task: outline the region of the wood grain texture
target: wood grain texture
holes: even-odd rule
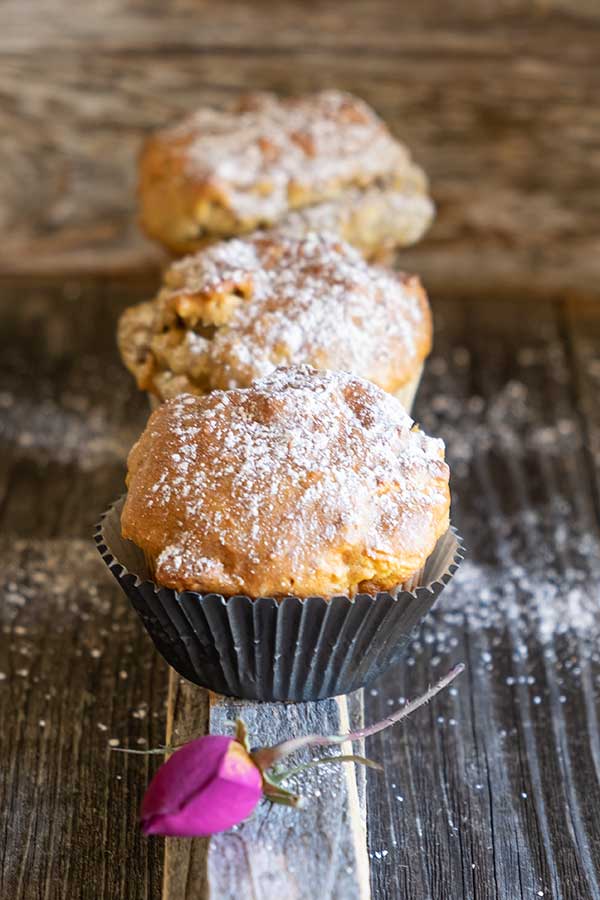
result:
[[[347,900],[367,900],[371,897],[366,838],[366,806],[364,773],[351,764],[338,764],[319,770],[312,770],[290,782],[290,787],[299,790],[309,803],[304,810],[292,810],[263,803],[252,818],[230,832],[205,840],[167,840],[163,900],[197,900],[247,897],[253,900],[310,900],[317,895],[329,900],[342,896]],[[207,693],[171,674],[170,685],[171,725],[168,732],[175,743],[205,733],[232,734],[236,718],[242,718],[248,727],[251,744],[272,745],[290,736],[309,733],[332,734],[348,731],[362,722],[362,694],[319,703],[289,704],[278,703],[256,704],[213,696],[208,707]],[[342,745],[340,752],[352,753],[351,746]],[[311,758],[304,753],[295,762],[302,762]],[[354,752],[365,752],[362,747],[354,747]]]
[[[536,296],[542,298],[597,294],[600,248],[597,226],[599,213],[600,121],[593,100],[600,90],[600,21],[593,4],[552,2],[426,3],[399,11],[391,1],[312,4],[283,3],[167,4],[89,3],[77,9],[65,1],[37,4],[34,23],[28,3],[7,2],[0,14],[0,82],[4,99],[0,113],[4,165],[0,169],[1,226],[6,234],[0,248],[0,271],[144,271],[160,264],[160,253],[141,237],[135,225],[135,158],[145,133],[202,103],[221,102],[248,87],[274,89],[287,93],[334,85],[354,91],[376,106],[430,174],[439,217],[423,243],[402,254],[402,266],[419,272],[435,296]]]
[[[125,409],[134,396],[111,382],[116,366],[110,338],[97,332],[100,322],[112,324],[102,291],[85,291],[79,299],[89,299],[95,322],[76,312],[83,309],[66,291],[21,288],[4,289],[0,306],[1,359],[0,424],[0,616],[2,631],[0,642],[0,756],[0,897],[16,900],[111,897],[119,900],[157,897],[160,890],[160,848],[143,839],[137,827],[138,810],[154,761],[110,752],[109,740],[138,748],[155,745],[163,739],[167,667],[153,651],[118,588],[112,585],[90,544],[90,528],[104,499],[113,493],[123,474],[122,442],[127,432]]]
[[[165,53],[177,52],[180,47],[202,49],[209,40],[219,47],[259,49],[280,42],[284,48],[297,49],[313,45],[328,47],[374,47],[394,49],[396,36],[407,29],[444,27],[453,28],[510,23],[518,14],[525,21],[545,21],[553,12],[569,11],[566,23],[592,24],[600,15],[596,5],[585,0],[496,0],[475,4],[467,0],[441,6],[436,0],[425,0],[417,7],[407,6],[395,17],[389,0],[344,0],[344,4],[329,0],[304,5],[288,0],[275,4],[270,0],[261,0],[251,5],[245,0],[229,0],[226,15],[209,3],[186,0],[164,3],[151,0],[130,4],[117,0],[91,0],[74,15],[68,15],[64,7],[51,0],[8,0],[3,6],[5,27],[3,38],[5,48],[13,52],[33,52],[52,46],[68,49],[79,45],[96,44],[105,49],[129,53],[131,49],[154,49],[162,42]],[[164,42],[166,19],[170,43]],[[34,8],[37,14],[32,28],[31,13]],[[193,27],[200,21],[204,22],[204,30]],[[269,32],[264,29],[268,21],[272,27]],[[388,29],[379,27],[386,20]]]
[[[208,859],[209,839],[201,838],[192,840],[179,838],[167,838],[164,843],[164,870],[161,900],[203,900],[210,897],[208,879]],[[166,745],[177,746],[211,732],[209,693],[184,681],[173,669],[169,671],[169,692],[167,712]]]
[[[600,346],[592,343],[598,320],[592,305],[585,307],[590,320],[572,318],[565,333],[561,314],[542,306],[535,317],[523,319],[516,301],[501,308],[471,304],[445,308],[438,317],[437,355],[415,411],[425,427],[447,438],[454,475],[454,518],[465,537],[469,556],[415,645],[406,666],[388,674],[366,706],[369,719],[458,658],[467,662],[467,679],[414,717],[401,734],[388,732],[372,740],[366,752],[386,762],[387,780],[369,780],[369,803],[381,813],[368,821],[371,852],[390,851],[373,866],[374,895],[449,898],[595,898],[599,896],[600,831],[594,810],[600,800],[598,718],[600,670],[598,627],[600,584],[598,511],[595,502],[583,402],[575,400],[570,340],[585,357],[579,369],[580,397],[590,397]],[[582,334],[590,334],[590,343],[582,346]]]
[[[593,300],[540,306],[523,316],[521,296],[511,302],[482,304],[458,299],[435,304],[436,346],[418,399],[417,416],[425,429],[445,437],[453,471],[454,517],[468,545],[468,557],[435,614],[413,644],[406,662],[366,693],[366,718],[370,722],[422,688],[460,658],[469,669],[456,686],[405,724],[367,741],[366,754],[385,763],[385,776],[368,775],[369,843],[372,897],[519,900],[532,897],[597,900],[600,851],[599,619],[598,444],[599,313]],[[118,362],[112,336],[119,308],[146,295],[149,282],[15,279],[0,284],[0,490],[3,539],[0,706],[2,717],[0,895],[22,900],[57,898],[152,900],[202,886],[204,859],[198,842],[168,842],[165,864],[163,839],[142,839],[136,827],[140,799],[157,761],[108,753],[109,738],[133,748],[161,744],[166,730],[167,671],[94,554],[89,538],[97,514],[122,488],[125,453],[147,411]],[[186,689],[171,703],[171,728],[207,726],[202,693]]]
[[[599,403],[600,377],[599,349],[600,345],[600,322],[595,313],[595,303],[589,300],[572,301],[566,306],[563,324],[564,332],[568,345],[574,377],[573,390],[577,400],[584,448],[587,452],[588,467],[594,487],[592,488],[595,508],[600,519],[600,407]]]

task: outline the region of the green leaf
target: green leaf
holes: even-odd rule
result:
[[[280,786],[277,782],[270,777],[263,774],[263,793],[266,799],[272,802],[297,808],[302,804],[302,798]]]

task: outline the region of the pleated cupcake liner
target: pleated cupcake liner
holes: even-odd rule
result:
[[[101,557],[133,605],[159,652],[180,675],[200,686],[228,696],[257,701],[311,701],[349,693],[369,684],[400,659],[417,625],[422,621],[454,574],[463,557],[462,541],[452,526],[441,538],[425,563],[419,587],[369,595],[318,597],[252,598],[240,595],[230,597],[164,588],[153,582],[142,550],[121,536],[120,516],[125,497],[121,498],[103,515],[93,535]]]

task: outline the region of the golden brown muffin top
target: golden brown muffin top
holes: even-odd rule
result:
[[[427,298],[418,278],[367,263],[358,251],[334,235],[315,233],[297,236],[271,231],[216,244],[172,264],[165,277],[165,286],[153,304],[143,304],[125,312],[120,324],[119,343],[124,361],[137,378],[139,386],[164,398],[186,391],[201,393],[214,389],[244,387],[282,365],[310,364],[320,369],[341,369],[367,378],[389,392],[395,392],[416,375],[431,346],[431,317]]]
[[[201,187],[203,196],[230,212],[239,223],[274,224],[287,210],[332,197],[349,185],[367,185],[384,175],[413,168],[407,150],[392,137],[385,124],[363,100],[338,90],[327,90],[298,97],[280,98],[272,94],[253,94],[243,98],[229,109],[202,108],[174,126],[156,132],[146,143],[142,163],[159,176],[168,170]],[[217,219],[212,224],[219,231]]]
[[[170,588],[254,596],[328,596],[393,589],[419,570],[448,526],[450,496],[443,442],[420,433],[399,402],[370,383],[346,373],[320,372],[306,366],[282,369],[244,389],[198,397],[186,394],[169,401],[154,412],[128,459],[128,494],[121,518],[123,536],[138,545],[154,563],[156,582]]]

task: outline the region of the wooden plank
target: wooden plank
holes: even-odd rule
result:
[[[137,822],[143,791],[156,760],[109,753],[109,740],[138,748],[157,745],[163,740],[167,667],[153,650],[119,589],[108,577],[90,541],[91,528],[103,504],[120,489],[123,477],[123,454],[136,426],[134,394],[123,387],[112,336],[114,305],[95,287],[84,287],[78,297],[59,286],[5,286],[0,302],[0,329],[5,343],[0,358],[0,533],[0,620],[3,631],[0,643],[0,751],[3,762],[0,772],[0,896],[16,900],[109,897],[115,900],[137,900],[159,896],[162,861],[159,846],[142,838]]]
[[[418,400],[417,415],[425,428],[446,437],[452,464],[456,519],[469,547],[468,558],[405,662],[366,694],[368,722],[422,689],[459,658],[468,662],[468,675],[406,724],[369,740],[366,753],[385,764],[385,775],[369,775],[369,843],[372,897],[498,898],[545,897],[585,900],[598,897],[600,772],[598,587],[600,583],[596,466],[599,308],[593,302],[573,301],[565,311],[542,305],[525,315],[521,296],[508,303],[436,303],[436,347]],[[142,839],[137,826],[139,803],[157,760],[107,753],[110,737],[132,747],[159,745],[164,739],[167,671],[88,544],[90,528],[101,505],[116,496],[122,485],[124,448],[146,409],[120,368],[112,339],[118,308],[149,289],[141,284],[21,281],[1,285],[0,326],[6,345],[0,359],[0,508],[4,639],[0,648],[0,712],[2,719],[0,894],[14,899],[112,896],[132,900],[189,895],[209,872],[200,841],[168,841],[163,884],[163,839]],[[172,727],[207,728],[203,692],[186,687],[170,704]],[[34,358],[38,379],[27,376]]]
[[[368,778],[370,807],[379,813],[368,820],[374,896],[423,896],[440,898],[509,897],[595,898],[599,896],[600,830],[596,812],[600,798],[599,738],[600,680],[599,638],[600,538],[585,440],[579,417],[586,409],[574,406],[573,371],[560,315],[548,307],[537,308],[535,316],[523,316],[517,302],[503,306],[471,304],[460,310],[449,304],[439,314],[436,352],[416,408],[425,428],[446,437],[453,467],[454,517],[468,545],[468,557],[414,646],[406,665],[388,674],[367,698],[366,718],[372,720],[458,658],[468,663],[467,677],[414,717],[400,733],[386,732],[366,742],[368,755],[386,764],[386,779]],[[586,366],[588,403],[592,404],[591,349],[598,325],[583,321],[580,328],[591,336]],[[591,304],[587,312],[595,324],[599,314]]]
[[[135,158],[144,133],[203,102],[221,102],[250,86],[292,92],[334,85],[355,91],[374,104],[409,145],[430,174],[439,217],[424,243],[403,253],[403,267],[420,272],[434,295],[559,297],[592,291],[600,273],[597,194],[600,124],[592,99],[600,91],[598,20],[586,2],[570,5],[566,15],[562,2],[458,5],[422,4],[399,15],[392,1],[353,2],[341,18],[335,3],[318,4],[308,16],[297,2],[254,4],[199,5],[192,8],[128,5],[111,0],[110,8],[88,3],[74,17],[70,3],[52,3],[52,16],[38,12],[25,30],[19,4],[5,4],[0,78],[9,101],[1,107],[0,122],[4,139],[0,194],[5,237],[0,248],[1,272],[92,271],[140,272],[159,265],[161,257],[140,235],[135,224]]]
[[[4,350],[0,362],[1,391],[0,432],[4,477],[0,471],[0,510],[13,534],[41,537],[88,536],[102,510],[123,490],[125,456],[143,427],[147,414],[147,403],[124,374],[115,344],[116,321],[126,300],[148,295],[145,283],[135,288],[94,281],[38,282],[19,280],[0,283],[0,326]]]
[[[202,900],[209,896],[207,858],[209,843],[208,839],[167,838],[165,842],[164,853],[164,870],[161,900]],[[169,675],[169,692],[167,712],[166,745],[179,745],[210,732],[209,693],[183,680],[171,669]]]
[[[363,773],[352,764],[338,764],[319,770],[309,770],[289,784],[294,789],[298,789],[309,803],[305,809],[295,810],[263,803],[251,819],[227,833],[215,836],[209,841],[167,839],[163,900],[205,900],[209,897],[224,900],[246,896],[255,900],[302,900],[321,896],[326,900],[343,897],[347,900],[366,900],[370,897],[369,874],[366,840],[366,804]],[[315,703],[293,704],[272,703],[258,704],[214,696],[208,706],[205,692],[172,674],[170,681],[170,709],[168,737],[176,744],[203,733],[232,734],[236,718],[242,718],[247,725],[252,745],[271,745],[291,736],[312,733],[328,734],[344,732],[362,722],[362,695]],[[353,753],[350,746],[342,745],[340,752]]]
[[[600,385],[600,319],[595,302],[590,298],[577,301],[572,299],[565,306],[564,329],[575,377],[573,388],[576,399],[584,448],[587,453],[590,480],[595,485],[594,498],[596,510],[600,519],[600,407],[598,401]]]
[[[536,0],[514,0],[509,8],[500,0],[476,3],[465,0],[442,6],[434,0],[426,0],[417,7],[407,6],[400,16],[391,16],[390,0],[348,0],[342,14],[336,0],[324,0],[307,15],[302,5],[292,0],[251,6],[244,0],[229,0],[227,17],[219,17],[216,9],[211,18],[205,11],[170,5],[168,19],[163,17],[164,5],[150,0],[141,5],[125,5],[119,0],[92,0],[73,15],[52,0],[38,0],[39,21],[32,23],[23,17],[22,1],[6,0],[3,10],[5,29],[3,35],[5,50],[13,53],[43,52],[50,48],[70,49],[75,45],[101,45],[103,49],[128,53],[133,46],[136,50],[152,50],[161,45],[170,55],[183,49],[203,50],[208,40],[223,48],[255,48],[276,43],[289,50],[313,44],[323,47],[394,49],[398,35],[417,26],[433,29],[502,24],[516,16],[545,21],[555,12],[568,11],[569,19],[590,24],[600,16],[597,6],[589,0],[548,0],[542,5]],[[194,20],[206,22],[203,32],[189,26]],[[271,24],[273,30],[265,31],[265,24]]]
[[[8,532],[2,541],[0,590],[3,637],[0,646],[0,713],[2,717],[0,795],[2,813],[0,863],[0,896],[17,900],[41,896],[54,900],[91,896],[130,900],[159,896],[160,848],[142,838],[136,821],[151,764],[145,759],[109,753],[109,740],[136,747],[154,746],[162,740],[166,666],[153,652],[120,591],[108,583],[87,535],[84,539],[16,539]]]

